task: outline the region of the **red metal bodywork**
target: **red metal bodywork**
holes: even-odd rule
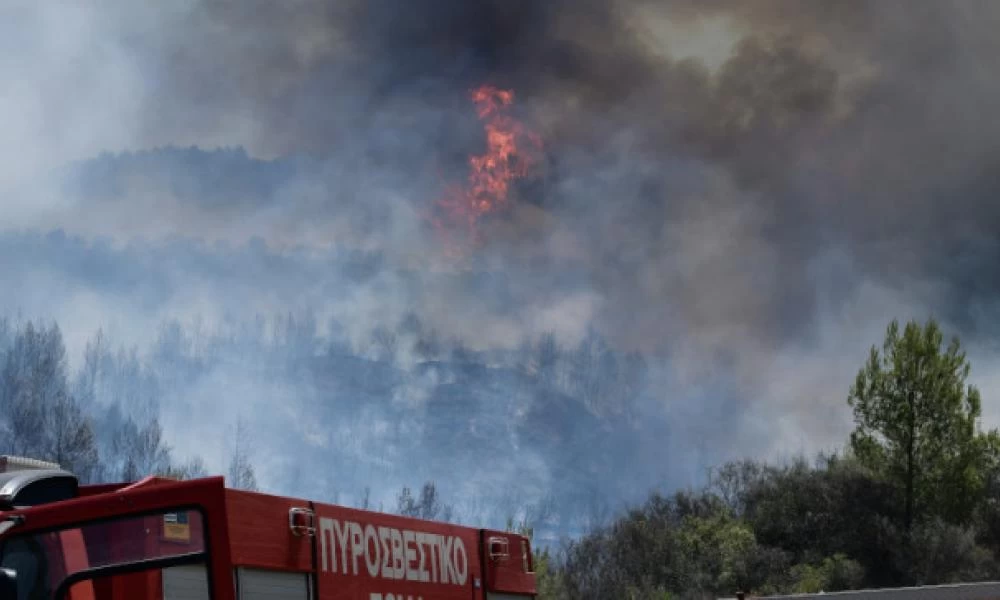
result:
[[[222,477],[210,477],[198,480],[181,482],[164,479],[145,479],[140,486],[83,486],[77,498],[0,514],[5,518],[23,516],[23,524],[9,531],[5,537],[33,535],[40,541],[55,535],[51,541],[60,547],[47,549],[62,558],[62,564],[48,564],[55,576],[64,578],[104,564],[95,564],[95,556],[81,556],[80,548],[102,545],[102,541],[86,540],[84,530],[101,528],[108,533],[108,556],[100,558],[114,560],[114,554],[131,548],[130,540],[139,539],[145,544],[160,537],[137,536],[127,527],[120,527],[120,521],[128,517],[141,518],[145,513],[158,515],[145,520],[151,528],[161,522],[162,513],[184,507],[196,508],[203,515],[204,527],[197,535],[204,535],[206,550],[210,553],[209,574],[212,583],[213,600],[235,600],[232,576],[224,481]],[[70,591],[71,600],[87,600],[95,593],[98,600],[124,600],[128,598],[158,598],[156,574],[139,572],[102,579],[91,586],[76,584]]]
[[[492,566],[486,573],[488,587],[491,591],[513,594],[523,593],[522,590],[529,589],[535,594],[535,578],[529,541],[525,537],[512,535],[508,532],[483,530],[484,546],[485,561]]]
[[[481,553],[477,551],[479,530],[441,523],[430,522],[328,505],[315,505],[319,554],[319,596],[321,600],[343,600],[369,597],[370,592],[398,598],[433,598],[442,600],[483,598]]]
[[[130,485],[81,486],[78,498],[0,515],[3,519],[19,513],[25,520],[0,539],[41,533],[53,538],[65,563],[56,576],[65,577],[117,561],[127,563],[130,556],[169,557],[203,549],[207,552],[212,600],[236,600],[235,573],[240,568],[313,575],[309,600],[487,600],[487,591],[530,598],[536,594],[529,539],[513,533],[472,528],[226,488],[221,476],[188,481],[148,478]],[[82,581],[69,588],[71,600],[162,600],[162,583],[158,569]],[[183,536],[169,535],[163,512],[192,509]],[[95,535],[113,541],[100,547],[116,548],[120,555],[94,556]],[[294,508],[302,511],[296,518],[302,529],[293,531],[289,517]],[[130,547],[130,540],[139,540],[140,548]]]

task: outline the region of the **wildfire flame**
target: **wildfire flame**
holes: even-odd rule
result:
[[[509,202],[508,194],[513,180],[528,176],[537,162],[533,150],[541,149],[541,140],[520,122],[503,112],[514,102],[514,92],[486,85],[473,89],[470,95],[485,131],[487,146],[485,153],[468,157],[469,173],[465,186],[453,186],[435,203],[441,216],[434,221],[439,231],[450,240],[456,224],[464,226],[468,241],[475,243],[480,242],[479,221],[487,215],[505,209]]]

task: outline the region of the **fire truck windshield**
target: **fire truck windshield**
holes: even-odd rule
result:
[[[66,592],[76,584],[121,573],[129,573],[174,565],[204,562],[206,548],[202,513],[189,509],[70,525],[63,528],[19,534],[0,541],[0,567],[14,572],[17,586],[16,598],[0,597],[0,600],[75,600]],[[106,596],[94,590],[84,596],[96,600]]]

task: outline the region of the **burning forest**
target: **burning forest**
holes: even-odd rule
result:
[[[57,447],[29,398],[72,416],[85,443],[78,458],[99,479],[134,468],[244,473],[264,490],[390,508],[399,489],[433,480],[458,519],[499,524],[527,518],[546,541],[585,535],[656,491],[706,484],[706,468],[738,457],[780,459],[842,447],[853,426],[845,388],[890,320],[933,317],[961,338],[975,363],[985,425],[1000,422],[1000,409],[990,395],[1000,358],[994,346],[998,290],[992,277],[1000,251],[994,168],[997,142],[994,5],[863,0],[844,2],[637,0],[411,0],[405,7],[383,0],[135,4],[108,0],[103,8],[43,3],[0,8],[1,67],[10,88],[0,99],[0,198],[0,443],[47,452]],[[468,449],[484,447],[504,459],[485,468]],[[123,447],[136,455],[130,463],[111,458]],[[330,471],[312,478],[303,460]]]
[[[480,221],[508,209],[512,186],[519,179],[531,176],[540,159],[538,155],[543,147],[540,137],[506,112],[514,101],[514,91],[484,85],[472,90],[470,96],[483,127],[486,144],[485,152],[468,157],[468,179],[464,185],[449,185],[444,196],[434,203],[439,214],[433,218],[433,223],[452,254],[458,251],[461,245],[476,245],[481,243]]]

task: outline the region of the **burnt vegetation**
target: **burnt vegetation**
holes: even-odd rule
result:
[[[213,329],[165,321],[148,347],[118,345],[101,329],[90,336],[72,369],[59,324],[13,318],[0,319],[0,451],[56,460],[88,482],[129,481],[155,473],[186,477],[221,471],[235,487],[305,495],[345,504],[440,519],[503,524],[508,518],[530,519],[548,535],[577,532],[596,519],[611,497],[595,481],[615,481],[623,488],[631,487],[630,473],[615,472],[618,459],[640,453],[635,434],[641,426],[629,406],[641,401],[646,364],[639,355],[619,355],[594,331],[572,349],[559,346],[549,334],[511,351],[476,351],[435,334],[410,312],[392,326],[379,326],[359,338],[349,339],[338,321],[322,323],[311,314],[289,314],[250,321],[232,321]],[[482,470],[483,455],[498,457],[495,470]],[[463,480],[473,484],[474,494],[458,492]]]

